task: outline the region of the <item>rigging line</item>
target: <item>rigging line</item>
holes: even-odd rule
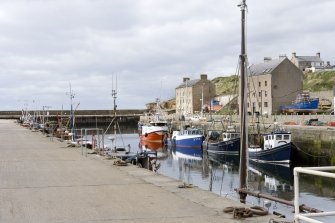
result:
[[[296,147],[298,151],[300,151],[305,154],[311,157],[318,158],[325,158],[330,156],[328,155],[322,155],[324,156],[320,155],[314,155],[307,152],[306,152],[296,145],[294,146]]]
[[[250,75],[250,80],[252,81],[252,83],[254,91],[252,92],[250,90],[250,86],[249,89],[249,100],[251,104],[251,98],[250,93],[253,93],[255,94],[257,105],[257,106],[260,111],[263,105],[259,106],[259,103],[262,103],[262,99],[261,101],[260,98],[258,94],[256,94],[256,90],[255,83],[253,78],[251,78],[253,76],[257,76],[255,75]],[[268,129],[266,128],[264,119],[265,119],[261,113],[261,118],[263,129],[264,131]],[[252,122],[254,122],[254,117],[252,117]],[[260,92],[262,95],[262,90]],[[249,66],[249,70],[250,72],[250,68]]]
[[[116,122],[118,127],[119,133],[121,137],[121,142],[122,140],[123,147],[125,147],[125,144],[123,139],[123,135],[121,133],[120,127],[118,122]]]
[[[106,134],[113,122],[116,117],[113,117],[112,121],[111,121],[106,130],[104,133],[104,136]]]
[[[297,90],[290,92],[289,93],[282,96],[272,97],[275,98],[281,98],[285,97],[294,93],[300,92],[300,91],[304,89],[300,89],[298,90]]]

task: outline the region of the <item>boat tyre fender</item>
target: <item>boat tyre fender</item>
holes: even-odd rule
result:
[[[148,134],[146,132],[144,136],[147,137],[148,137]]]

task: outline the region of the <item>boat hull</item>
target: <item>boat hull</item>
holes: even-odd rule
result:
[[[203,138],[203,136],[201,135],[193,135],[189,136],[185,136],[177,137],[173,140],[176,142],[174,142],[176,147],[193,148],[202,148]]]
[[[140,135],[140,139],[141,141],[152,142],[163,142],[165,140],[167,133],[167,131],[162,130],[158,130],[160,131],[151,132]]]
[[[302,94],[298,95],[298,101],[291,105],[281,106],[280,109],[284,112],[315,112],[318,110],[319,106],[319,98],[310,98],[309,94]]]
[[[292,143],[288,143],[283,145],[275,147],[275,148],[268,149],[262,150],[264,149],[253,149],[249,148],[249,159],[256,162],[260,162],[279,163],[290,163],[291,157]]]
[[[239,156],[240,152],[240,138],[236,138],[228,141],[212,142],[207,142],[206,145],[208,154],[224,155],[228,155]]]

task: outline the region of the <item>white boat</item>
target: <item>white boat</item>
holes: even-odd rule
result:
[[[139,122],[138,127],[140,139],[141,141],[154,142],[164,142],[167,137],[168,132],[169,128],[168,126],[168,122],[160,119],[159,99],[157,99],[156,102],[157,110],[154,117],[153,116],[153,120],[148,123]]]

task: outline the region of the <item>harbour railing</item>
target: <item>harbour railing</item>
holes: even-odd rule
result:
[[[323,167],[295,167],[294,170],[294,203],[295,213],[294,215],[295,223],[299,223],[300,221],[301,220],[312,223],[321,223],[323,222],[312,218],[318,217],[331,216],[335,216],[335,211],[328,211],[316,213],[300,213],[299,196],[299,174],[301,173],[308,174],[316,176],[324,177],[333,178],[335,179],[335,173],[327,172],[325,171],[333,171],[335,170],[335,166],[327,166]]]

